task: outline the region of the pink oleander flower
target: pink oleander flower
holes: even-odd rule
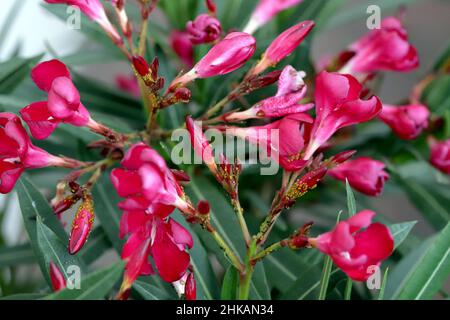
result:
[[[443,141],[437,141],[431,138],[429,142],[431,151],[429,161],[433,166],[441,171],[446,174],[450,174],[450,139]]]
[[[415,139],[420,135],[422,131],[428,127],[428,121],[430,113],[426,106],[418,104],[419,105],[408,105],[402,106],[384,105],[380,114],[379,113],[379,118],[391,128],[397,136],[398,136],[402,139],[409,140]]]
[[[72,223],[72,227],[69,240],[69,253],[73,255],[83,248],[92,229],[95,217],[92,197],[88,195],[84,195],[82,203],[78,209],[74,219]]]
[[[194,275],[194,273],[189,273],[189,274],[186,280],[185,289],[185,299],[188,300],[196,300],[196,281]]]
[[[388,17],[383,20],[381,24],[381,29],[375,29],[370,32],[354,43],[350,46],[349,50],[355,53],[354,55],[343,69],[355,73],[370,73],[380,71],[409,71],[416,68],[419,64],[419,59],[416,48],[409,43],[408,36],[399,19],[392,17]]]
[[[304,155],[304,159],[310,159],[317,149],[321,147],[339,129],[346,126],[368,121],[377,116],[383,107],[378,97],[373,96],[367,100],[360,99],[360,95],[362,91],[363,87],[353,76],[349,75],[323,71],[316,77],[315,100],[316,117],[311,135],[311,139]]]
[[[244,32],[251,34],[255,32],[260,27],[268,22],[280,12],[296,5],[300,4],[304,0],[260,0],[257,6],[252,14],[250,19],[247,25],[244,29]]]
[[[212,16],[208,14],[201,14],[193,21],[189,21],[186,26],[186,30],[189,34],[191,42],[196,45],[200,44],[213,42],[219,38],[222,30],[220,22],[217,18]]]
[[[278,81],[278,90],[275,96],[263,100],[256,104],[252,107],[244,111],[225,114],[222,118],[225,121],[240,121],[253,118],[269,118],[280,117],[291,114],[304,112],[310,109],[314,106],[312,103],[306,104],[299,104],[300,100],[304,98],[307,88],[303,80],[305,73],[302,71],[297,71],[291,66],[286,66],[283,70]]]
[[[256,48],[256,42],[255,38],[248,34],[241,32],[231,32],[224,39],[212,47],[206,55],[187,73],[180,77],[175,79],[170,86],[171,89],[179,85],[184,85],[198,78],[205,78],[227,74],[240,68],[248,60],[252,57]]]
[[[351,187],[369,196],[379,196],[383,189],[385,182],[389,179],[389,175],[385,170],[385,164],[381,162],[368,157],[361,157],[356,159],[347,161],[345,163],[341,164],[329,171],[329,175],[338,180],[343,181],[347,179]]]
[[[387,258],[392,254],[394,247],[394,242],[393,237],[389,229],[384,225],[380,223],[372,223],[375,212],[368,210],[363,210],[358,213],[347,220],[339,222],[335,228],[331,231],[323,234],[316,238],[308,240],[312,245],[322,252],[330,256],[335,264],[354,281],[365,281],[372,273],[374,267],[380,266],[381,262]]]
[[[66,288],[66,280],[64,276],[60,270],[57,266],[52,260],[49,265],[49,273],[52,286],[53,292],[57,292]]]
[[[309,33],[315,25],[313,21],[306,20],[286,30],[279,35],[269,46],[264,53],[262,58],[253,70],[252,73],[255,74],[259,74],[271,66],[274,66],[293,52],[300,44],[303,40]]]
[[[121,163],[123,168],[117,168],[112,171],[111,176],[111,180],[118,194],[126,199],[119,204],[119,208],[123,210],[142,210],[149,214],[158,214],[163,218],[170,214],[176,207],[184,212],[188,209],[189,205],[183,198],[184,194],[176,178],[163,159],[156,151],[143,143],[137,143],[131,147],[125,155]]]
[[[261,146],[267,148],[268,155],[273,159],[279,162],[282,167],[287,171],[295,171],[304,167],[309,162],[301,157],[304,148],[308,141],[311,127],[313,120],[309,115],[302,113],[287,115],[281,119],[264,126],[242,127],[228,127],[218,128],[228,134],[237,136],[250,142]]]
[[[153,268],[148,259],[149,254],[153,259],[155,267],[162,279],[168,282],[174,282],[179,280],[185,275],[190,263],[190,257],[185,248],[192,248],[193,244],[193,239],[189,232],[181,225],[171,218],[165,219],[157,214],[149,214],[143,211],[124,211],[121,222],[121,230],[126,230],[130,235],[122,250],[121,258],[127,261],[124,279],[121,291],[127,290],[139,275],[150,275],[154,273]]]
[[[134,96],[136,97],[140,97],[141,95],[139,85],[137,80],[135,76],[133,75],[128,76],[124,75],[118,75],[115,80],[116,84],[117,87],[123,91],[129,93]]]
[[[194,52],[192,43],[189,38],[189,34],[187,32],[179,31],[173,31],[171,34],[169,39],[170,45],[176,54],[180,59],[184,65],[190,68],[194,65]]]
[[[99,24],[116,43],[122,42],[121,37],[111,23],[107,16],[104,8],[100,0],[44,0],[48,3],[53,4],[65,4],[71,6],[75,6],[79,7],[82,12],[88,17],[92,20]]]
[[[31,71],[31,77],[37,86],[42,90],[48,93],[48,100],[33,103],[20,110],[20,115],[30,128],[31,135],[36,139],[44,139],[50,136],[60,123],[70,124],[76,126],[86,126],[95,132],[101,132],[105,130],[103,126],[91,118],[89,113],[80,100],[80,96],[78,91],[72,82],[70,73],[65,64],[58,60],[52,60],[40,63]]]
[[[33,145],[26,131],[21,122],[20,118],[14,114],[3,111],[0,115],[0,193],[6,194],[10,192],[24,170],[35,168],[41,168],[50,166],[67,167],[72,168],[77,167],[80,163],[67,159],[51,155],[44,150]]]

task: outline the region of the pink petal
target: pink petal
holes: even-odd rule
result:
[[[65,64],[58,60],[52,60],[40,63],[36,67],[32,68],[31,77],[37,86],[42,90],[47,92],[51,89],[53,81],[57,78],[61,77],[72,78],[69,71]]]
[[[384,225],[380,223],[373,223],[365,230],[356,234],[355,237],[355,246],[352,250],[351,254],[356,256],[361,255],[367,255],[371,259],[376,262],[378,262],[385,259],[391,255],[394,247],[394,241],[391,233],[389,229]]]
[[[21,165],[16,165],[9,162],[6,162],[0,159],[0,193],[5,194],[9,193],[13,189],[16,182],[19,178],[24,169]]]
[[[57,119],[63,119],[71,117],[77,111],[80,104],[80,96],[77,89],[72,82],[70,78],[64,77],[60,77],[53,80],[52,86],[48,93],[48,108],[53,117]]]
[[[185,245],[192,249],[193,245],[193,239],[191,234],[184,227],[174,220],[169,218],[168,223],[168,224],[170,228],[172,237],[176,244]]]
[[[32,136],[36,139],[45,139],[49,137],[59,124],[59,120],[55,119],[50,113],[48,109],[46,100],[41,102],[36,102],[29,105],[20,110],[20,114],[22,118],[27,124],[30,130]]]
[[[117,192],[120,197],[127,197],[135,194],[140,193],[142,187],[141,180],[140,176],[135,172],[125,170],[120,168],[117,168],[111,171],[111,181]]]

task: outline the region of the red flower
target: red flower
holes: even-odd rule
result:
[[[250,20],[244,30],[247,33],[251,34],[255,31],[260,27],[268,22],[275,16],[280,12],[296,5],[302,2],[304,0],[260,0],[260,1],[252,14]]]
[[[189,34],[187,32],[177,31],[173,31],[171,34],[169,39],[170,45],[174,51],[181,60],[183,64],[190,68],[194,65],[194,60],[193,53],[194,55],[193,47],[192,43],[189,38]]]
[[[357,190],[365,194],[372,196],[379,196],[383,190],[384,184],[389,178],[389,174],[384,170],[385,166],[382,162],[366,157],[361,157],[354,160],[347,161],[330,170],[329,173],[332,177],[338,180],[344,181],[347,179],[350,185]]]
[[[120,168],[114,169],[111,174],[112,183],[120,196],[127,198],[118,205],[123,211],[120,227],[120,236],[123,237],[127,234],[131,234],[122,250],[122,258],[127,261],[125,277],[122,286],[121,293],[125,292],[139,275],[147,275],[154,272],[148,259],[148,255],[152,256],[157,270],[161,277],[168,282],[178,281],[185,273],[190,261],[189,255],[185,252],[186,246],[191,248],[194,243],[189,232],[171,218],[167,218],[177,206],[182,212],[188,205],[181,197],[183,193],[173,173],[167,166],[163,158],[154,150],[142,142],[134,145],[129,149],[121,163],[124,169]]]
[[[360,99],[362,88],[361,84],[352,76],[338,73],[330,73],[323,71],[316,77],[316,84],[315,99],[316,117],[311,135],[311,139],[307,149],[305,152],[304,159],[309,159],[319,147],[325,143],[337,130],[343,127],[359,123],[368,121],[376,116],[382,110],[382,104],[378,97],[374,96],[367,100]]]
[[[370,73],[384,70],[393,71],[409,71],[416,68],[419,64],[419,60],[416,48],[408,42],[408,36],[406,31],[402,26],[401,22],[396,17],[388,17],[381,22],[381,29],[375,29],[350,46],[350,50],[355,53],[353,57],[344,68],[353,72]]]
[[[213,42],[219,38],[222,30],[221,25],[218,19],[214,17],[207,14],[201,14],[193,21],[189,21],[186,26],[186,29],[189,34],[191,42],[194,44],[199,44]]]
[[[56,265],[54,262],[50,262],[49,269],[50,279],[52,284],[52,288],[54,292],[56,292],[62,290],[66,287],[66,280],[64,276],[60,270]]]
[[[403,139],[408,140],[414,139],[418,137],[422,131],[428,127],[428,120],[430,113],[427,107],[423,105],[411,105],[401,106],[383,105],[382,111],[379,116],[381,120],[389,126],[394,132],[398,136]]]
[[[335,228],[331,231],[321,235],[318,238],[310,239],[310,243],[324,253],[330,256],[335,264],[351,278],[356,281],[365,281],[371,275],[370,266],[379,266],[381,262],[390,256],[394,247],[394,241],[391,232],[385,225],[378,223],[371,223],[372,219],[375,215],[374,211],[367,210],[363,210],[350,218],[346,221],[339,222]]]
[[[446,174],[450,174],[450,139],[443,141],[436,141],[432,139],[430,142],[431,153],[430,154],[430,163],[435,167],[441,171]]]
[[[154,150],[143,143],[137,143],[131,147],[125,155],[121,163],[124,169],[120,168],[114,169],[111,174],[111,180],[119,195],[127,199],[119,203],[119,207],[124,210],[141,210],[145,211],[149,214],[156,214],[163,218],[170,214],[176,207],[183,211],[189,206],[182,198],[183,192],[174,175],[167,166],[163,158]]]
[[[303,40],[309,33],[315,25],[313,21],[306,20],[286,30],[279,35],[268,47],[263,55],[263,57],[253,71],[253,74],[258,74],[262,72],[270,66],[273,66],[277,64],[282,60],[293,52],[300,44]]]
[[[30,168],[40,168],[49,166],[72,167],[77,167],[80,163],[67,159],[54,156],[48,153],[42,149],[35,146],[31,143],[30,139],[19,118],[15,114],[4,112],[0,114],[0,192],[5,194],[10,192],[23,171]]]
[[[100,0],[44,0],[48,3],[53,4],[64,4],[77,7],[87,16],[92,20],[96,22],[112,37],[115,42],[121,42],[121,38],[109,20],[107,16],[103,6]]]
[[[52,61],[43,62],[39,64],[32,70],[31,77],[38,87],[42,90],[48,92],[48,101],[36,102],[29,105],[20,111],[21,116],[28,125],[32,136],[37,139],[44,139],[51,135],[60,122],[71,124],[75,126],[87,126],[91,119],[89,114],[85,107],[81,104],[79,93],[72,82],[70,73],[66,66],[58,60],[50,60]]]
[[[278,90],[275,96],[266,99],[261,101],[252,107],[242,112],[233,112],[223,116],[223,120],[228,121],[240,121],[253,118],[267,118],[280,117],[291,114],[304,112],[310,109],[314,106],[312,103],[308,104],[299,104],[300,100],[306,95],[307,88],[303,81],[305,74],[303,71],[297,71],[291,66],[286,66],[283,70],[278,81]]]

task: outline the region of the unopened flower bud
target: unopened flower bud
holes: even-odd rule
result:
[[[146,60],[141,56],[133,56],[132,61],[134,69],[136,72],[143,80],[146,84],[151,84],[154,80],[152,71]],[[152,66],[154,69],[154,66],[152,62]]]
[[[326,167],[321,167],[307,173],[295,182],[293,186],[290,188],[285,196],[284,200],[288,206],[292,204],[297,199],[305,194],[310,190],[315,188],[318,182],[324,177],[328,170]]]
[[[186,280],[185,289],[185,299],[188,300],[196,300],[196,281],[193,273],[190,273],[187,278]]]
[[[211,14],[215,14],[216,12],[216,3],[215,5],[214,0],[206,0],[205,3],[206,1],[206,6],[208,10]]]
[[[204,200],[200,200],[197,205],[197,209],[200,214],[205,215],[209,214],[210,212],[210,205],[208,201]]]
[[[335,167],[345,162],[351,158],[356,152],[356,150],[347,150],[349,151],[344,151],[337,154],[333,156],[329,159],[326,161],[328,169],[334,168]]]
[[[189,182],[190,180],[190,179],[189,175],[185,172],[181,170],[171,169],[173,170],[171,170],[175,177],[177,181],[182,182]]]
[[[59,268],[58,268],[54,262],[50,262],[49,269],[49,273],[53,291],[56,292],[61,290],[65,288],[66,286],[66,281],[62,273]]]
[[[193,21],[189,21],[186,26],[186,29],[189,34],[191,42],[194,44],[210,43],[218,39],[222,31],[220,21],[215,17],[211,16],[208,14],[201,14]]]
[[[279,35],[270,45],[266,50],[261,60],[254,69],[252,73],[255,74],[259,74],[265,70],[269,67],[277,64],[286,57],[292,53],[309,33],[314,26],[314,22],[308,20],[300,23],[288,29]]]
[[[69,253],[74,254],[78,252],[85,244],[90,233],[93,225],[94,219],[94,212],[93,201],[91,196],[87,194],[84,194],[82,203],[78,209],[72,224],[72,228],[69,240]]]
[[[184,87],[180,87],[182,88],[177,88],[174,93],[174,97],[176,101],[177,102],[187,103],[190,101],[191,97],[191,92],[188,88]]]

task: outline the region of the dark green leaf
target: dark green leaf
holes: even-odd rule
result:
[[[133,288],[146,300],[170,300],[171,297],[166,294],[163,290],[157,287],[142,281],[135,281],[133,285]]]
[[[391,232],[394,239],[395,248],[397,248],[407,237],[410,232],[417,222],[418,221],[409,221],[411,222],[406,222],[402,223],[394,224],[388,226]]]
[[[239,279],[239,272],[232,266],[230,266],[226,271],[224,275],[222,283],[221,296],[221,300],[234,300],[237,298],[237,294]]]

